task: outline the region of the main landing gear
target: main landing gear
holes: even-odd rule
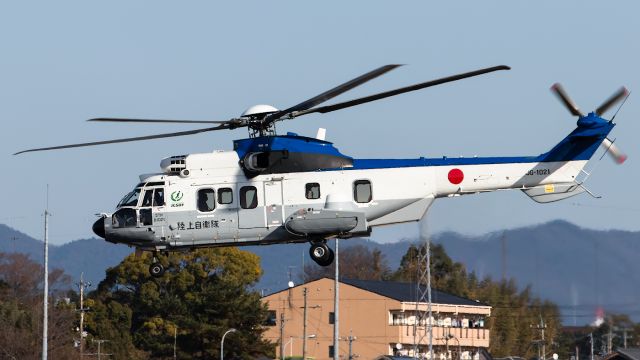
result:
[[[164,267],[160,262],[157,256],[158,254],[157,252],[153,252],[153,258],[152,262],[149,267],[149,271],[150,275],[157,278],[162,277],[165,271]]]
[[[311,242],[310,253],[311,258],[319,265],[325,267],[331,265],[335,258],[335,254],[333,250],[326,245],[326,240],[319,242]]]

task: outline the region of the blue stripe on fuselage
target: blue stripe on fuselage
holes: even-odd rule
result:
[[[414,167],[427,166],[452,166],[521,163],[553,162],[587,160],[591,158],[604,139],[613,128],[615,124],[592,113],[578,119],[577,126],[573,131],[549,151],[538,156],[498,157],[447,158],[391,159],[354,159],[352,170]]]
[[[463,158],[450,158],[446,157],[440,158],[399,159],[354,159],[353,167],[344,169],[345,170],[380,169],[387,168],[423,167],[424,166],[445,166],[468,165],[495,164],[518,163],[532,163],[541,161],[539,156],[530,156],[526,157],[485,157]]]

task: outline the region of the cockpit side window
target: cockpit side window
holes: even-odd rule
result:
[[[142,207],[150,207],[152,204],[153,193],[153,189],[149,189],[145,191],[145,192],[141,206]]]
[[[137,226],[136,211],[137,210],[129,208],[125,208],[117,211],[112,215],[112,225],[114,228],[135,227]]]
[[[164,194],[164,189],[162,188],[156,188],[154,193],[153,206],[163,206],[165,205]]]
[[[212,212],[215,208],[215,193],[213,189],[199,189],[197,195],[197,207],[200,212]]]

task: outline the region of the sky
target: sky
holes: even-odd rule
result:
[[[640,178],[640,151],[635,140],[640,129],[640,77],[637,66],[640,62],[640,4],[636,1],[467,1],[445,2],[411,1],[276,1],[153,1],[74,1],[17,1],[0,3],[0,120],[4,126],[0,134],[1,187],[0,222],[40,239],[43,235],[43,212],[49,199],[51,243],[56,244],[93,236],[91,228],[96,213],[112,211],[119,199],[138,182],[138,174],[158,172],[160,160],[167,156],[232,148],[232,140],[247,137],[244,129],[169,139],[27,154],[13,157],[12,153],[30,148],[194,129],[198,126],[86,123],[92,117],[131,117],[224,120],[237,116],[253,104],[270,104],[282,110],[383,64],[400,63],[404,66],[336,98],[335,102],[471,70],[504,64],[513,69],[447,84],[324,115],[316,114],[278,124],[279,131],[314,136],[319,127],[327,128],[327,139],[345,154],[358,158],[403,158],[451,156],[497,156],[536,155],[548,150],[575,127],[575,120],[548,90],[553,83],[561,82],[582,110],[591,111],[623,84],[633,93],[616,118],[618,125],[611,135],[630,158],[620,167],[605,158],[589,164],[595,168],[586,186],[601,199],[583,195],[553,204],[536,204],[518,190],[437,200],[429,212],[428,225],[431,232],[451,230],[467,234],[477,234],[561,219],[594,229],[640,230],[638,197],[635,180]],[[408,224],[375,230],[372,239],[384,242],[419,236],[417,224]]]

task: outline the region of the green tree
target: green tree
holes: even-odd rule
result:
[[[515,356],[521,356],[527,358],[537,355],[537,348],[534,341],[539,339],[540,334],[535,327],[542,319],[546,326],[545,340],[550,344],[554,343],[559,333],[560,324],[559,320],[560,316],[557,307],[552,303],[531,297],[529,286],[519,291],[517,285],[514,280],[497,282],[488,277],[480,281],[474,273],[467,273],[465,266],[461,263],[453,261],[447,254],[443,245],[439,244],[431,244],[431,281],[434,288],[459,296],[473,299],[492,306],[492,313],[488,320],[488,327],[491,332],[490,352],[496,357]],[[396,281],[404,281],[415,282],[418,270],[418,263],[426,249],[422,246],[411,245],[403,257],[399,267],[393,274],[391,278]]]
[[[432,286],[440,290],[464,297],[469,295],[467,287],[469,279],[464,265],[458,262],[454,262],[447,254],[442,244],[431,244],[431,266]],[[417,277],[419,260],[426,250],[423,245],[417,246],[412,244],[404,255],[401,260],[400,267],[391,275],[391,279],[398,281],[415,282]]]
[[[162,278],[153,278],[148,273],[149,256],[130,255],[117,266],[108,270],[106,278],[91,295],[97,310],[89,315],[88,330],[94,336],[111,340],[109,352],[120,351],[123,358],[144,357],[143,351],[153,358],[172,358],[175,332],[178,358],[213,358],[219,356],[220,338],[230,327],[238,330],[225,339],[225,356],[249,359],[258,354],[273,355],[274,345],[262,340],[261,334],[266,330],[262,326],[267,317],[267,308],[261,303],[259,293],[250,289],[258,280],[261,275],[258,256],[235,248],[198,249],[188,253],[173,253],[160,259],[167,270]]]
[[[339,254],[340,261],[339,266],[341,279],[378,280],[386,280],[391,276],[391,271],[388,265],[386,257],[379,249],[371,250],[369,247],[359,244],[339,249]],[[314,280],[325,277],[333,278],[335,274],[335,260],[330,266],[324,267],[318,265],[314,263],[305,265],[304,272],[306,281]]]

